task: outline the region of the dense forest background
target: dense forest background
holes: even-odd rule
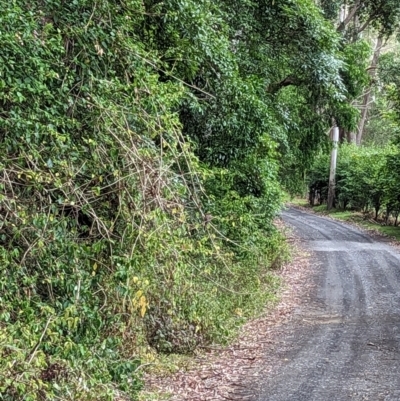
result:
[[[272,223],[282,205],[283,193],[302,192],[320,164],[318,180],[326,181],[329,165],[323,161],[330,147],[329,132],[334,120],[341,127],[342,141],[384,147],[381,165],[392,174],[399,174],[397,138],[400,114],[399,57],[396,38],[400,12],[399,1],[225,0],[116,0],[30,1],[15,0],[0,3],[0,309],[0,400],[135,400],[141,385],[140,375],[144,361],[156,353],[190,353],[206,343],[230,341],[237,327],[247,318],[259,312],[278,286],[269,272],[287,257],[283,239]],[[391,197],[400,203],[396,177],[391,177]],[[366,150],[355,157],[371,159]]]

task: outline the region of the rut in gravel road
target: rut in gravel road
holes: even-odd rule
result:
[[[305,247],[312,251],[312,262],[315,266],[315,287],[312,291],[310,302],[297,309],[292,320],[286,324],[276,347],[270,351],[279,360],[273,373],[263,379],[261,394],[252,399],[259,401],[324,401],[339,400],[400,401],[400,258],[398,250],[381,240],[377,240],[351,226],[294,209],[283,212],[282,218],[301,239]]]

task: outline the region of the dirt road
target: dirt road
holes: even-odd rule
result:
[[[350,400],[400,401],[400,252],[383,241],[376,240],[356,229],[344,224],[293,209],[283,212],[283,218],[301,239],[305,248],[312,250],[313,256],[315,286],[311,293],[309,302],[296,309],[292,320],[280,329],[281,334],[271,352],[277,363],[273,373],[263,379],[261,394],[254,399],[258,401],[332,401]]]

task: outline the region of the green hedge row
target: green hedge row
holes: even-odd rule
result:
[[[336,180],[336,207],[344,209],[348,208],[362,211],[366,213],[373,211],[376,219],[381,213],[389,223],[389,217],[394,217],[396,225],[400,209],[400,152],[397,146],[389,146],[382,148],[359,147],[349,144],[342,144],[339,149]],[[328,188],[329,166],[330,159],[328,155],[320,155],[315,161],[313,166],[308,175],[309,193],[309,200],[312,205],[317,202],[323,203],[327,200]]]

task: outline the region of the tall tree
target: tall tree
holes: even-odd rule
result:
[[[380,56],[383,44],[383,37],[379,35],[376,41],[375,48],[373,54],[372,60],[370,66],[368,70],[370,78],[370,81],[368,85],[365,89],[363,100],[360,106],[361,112],[361,118],[358,124],[356,138],[356,144],[360,146],[364,134],[367,118],[370,108],[371,94],[377,72],[378,61]]]
[[[400,3],[395,0],[349,0],[329,2],[322,0],[320,4],[327,18],[331,19],[337,27],[337,31],[343,36],[343,46],[345,47],[360,41],[367,31],[369,32],[370,41],[374,42],[374,47],[367,71],[368,75],[368,80],[363,84],[361,102],[357,101],[359,95],[350,97],[349,101],[355,104],[360,111],[360,115],[356,130],[347,130],[344,135],[349,142],[354,142],[360,146],[365,129],[365,124],[371,104],[371,93],[375,80],[377,63],[385,40],[398,30],[399,26],[400,12]]]

